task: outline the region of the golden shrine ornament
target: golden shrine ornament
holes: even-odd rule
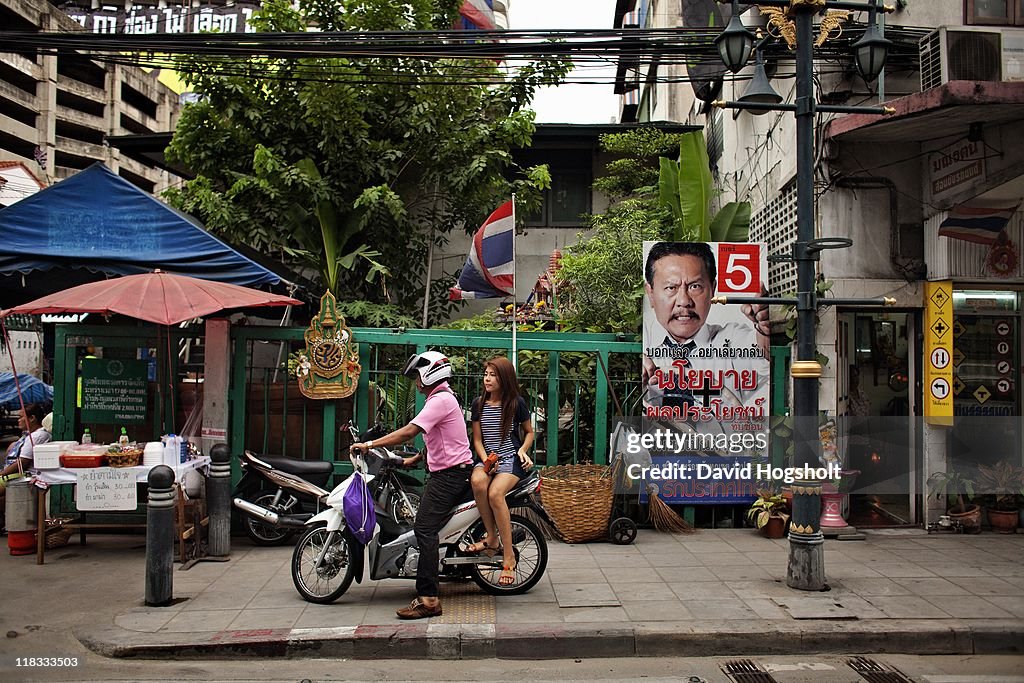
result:
[[[355,393],[361,369],[357,348],[343,318],[338,315],[336,298],[328,291],[322,296],[318,315],[314,317],[304,334],[306,347],[298,356],[296,371],[301,393],[308,398],[319,399],[345,398]]]

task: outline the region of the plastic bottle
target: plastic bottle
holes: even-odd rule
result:
[[[84,444],[90,444],[93,442],[91,433],[89,428],[85,428],[82,436],[81,443]]]
[[[130,443],[126,428],[122,427],[121,429],[121,433],[118,439],[119,445],[124,446]]]

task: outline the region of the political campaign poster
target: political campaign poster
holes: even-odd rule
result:
[[[655,454],[692,463],[692,457],[727,458],[744,472],[759,470],[741,467],[745,462],[766,462],[768,455],[770,377],[770,332],[767,306],[745,303],[741,300],[763,295],[767,273],[766,248],[760,243],[645,242],[643,263],[645,286],[642,345],[643,431],[655,435],[655,442],[671,445]],[[729,489],[734,503],[754,499],[759,483],[755,480]],[[686,495],[694,487],[665,485],[660,490],[681,492],[669,502],[705,502]],[[702,468],[680,466],[672,471],[698,473]],[[728,304],[713,303],[715,297],[727,297]]]

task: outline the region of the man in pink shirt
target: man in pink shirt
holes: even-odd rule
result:
[[[384,436],[364,443],[353,444],[352,448],[358,450],[402,444],[422,433],[426,444],[427,468],[430,474],[424,489],[414,527],[420,553],[416,581],[417,598],[407,607],[396,611],[400,619],[415,619],[442,615],[442,609],[438,595],[439,533],[454,507],[470,495],[470,477],[473,464],[463,410],[447,382],[451,375],[451,365],[448,359],[438,352],[429,351],[411,356],[402,373],[415,379],[418,390],[427,397],[423,408],[407,425]],[[405,466],[414,466],[423,456],[405,458]]]

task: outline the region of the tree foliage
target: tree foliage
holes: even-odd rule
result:
[[[443,246],[446,233],[459,226],[477,227],[499,200],[514,191],[529,205],[550,182],[546,168],[516,169],[510,150],[529,145],[534,131],[533,113],[525,109],[540,83],[565,76],[567,64],[554,60],[523,66],[497,86],[482,84],[481,79],[493,80],[499,67],[491,61],[312,57],[297,59],[192,56],[180,59],[179,68],[199,102],[185,106],[167,155],[189,167],[197,176],[167,195],[173,204],[201,218],[214,233],[312,270],[342,299],[394,304],[398,315],[417,315],[422,303],[425,260],[430,240]],[[305,32],[310,25],[321,31],[414,31],[451,27],[460,0],[335,0],[300,0],[296,5],[280,0],[269,0],[251,22],[260,31]]]
[[[602,136],[601,145],[605,151],[620,156],[607,165],[607,175],[594,181],[594,187],[609,197],[613,203],[606,213],[589,217],[591,233],[566,249],[558,273],[560,319],[565,329],[596,332],[637,332],[640,328],[643,292],[642,241],[667,239],[671,235],[672,217],[668,210],[658,204],[659,156],[672,153],[679,148],[682,134],[668,134],[653,128],[640,128],[629,132]]]
[[[672,238],[676,241],[730,242],[748,242],[751,207],[750,202],[732,202],[727,204],[716,214],[712,214],[711,206],[715,193],[703,131],[695,131],[683,134],[679,149],[678,160],[660,157],[659,196],[661,204],[671,210],[674,222]]]

